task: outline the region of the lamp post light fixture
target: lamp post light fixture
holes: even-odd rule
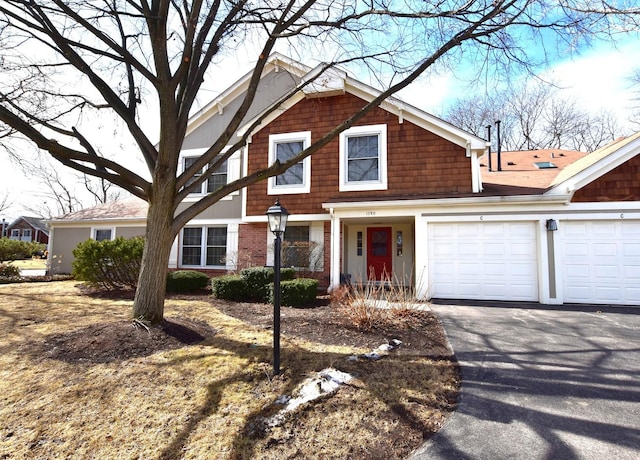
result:
[[[268,220],[270,231],[275,235],[274,246],[274,316],[273,339],[273,363],[274,375],[280,375],[280,296],[281,292],[280,282],[281,260],[281,240],[286,228],[289,213],[284,207],[280,205],[279,199],[276,199],[275,204],[268,209],[266,213]]]

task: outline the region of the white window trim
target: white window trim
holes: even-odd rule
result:
[[[180,232],[180,237],[177,261],[178,268],[190,268],[213,269],[226,269],[226,265],[206,265],[206,236],[208,228],[226,228],[226,236],[227,242],[225,252],[225,258],[229,259],[229,227],[225,225],[189,225],[184,227]],[[201,265],[190,265],[182,263],[184,243],[183,230],[186,228],[201,228],[201,241],[200,245],[201,255]]]
[[[227,184],[228,184],[240,178],[240,165],[242,148],[229,157],[227,161]],[[184,158],[201,157],[209,148],[198,148],[196,149],[181,150],[179,157],[178,169],[177,173],[180,174],[185,171],[184,162]],[[192,192],[185,198],[184,202],[194,202],[209,194],[202,191],[206,189],[207,180],[201,184],[200,192]],[[240,190],[231,193],[220,199],[223,200],[231,200],[235,196],[240,195]],[[225,147],[220,154],[224,154],[229,149]]]
[[[269,178],[267,194],[270,195],[291,194],[310,193],[311,177],[311,157],[307,156],[302,162],[303,166],[303,183],[292,185],[276,185],[276,176]],[[279,134],[274,134],[269,136],[269,164],[272,165],[276,159],[276,151],[275,147],[277,143],[303,141],[303,149],[308,148],[311,143],[311,131],[298,132]]]
[[[96,239],[96,235],[97,231],[102,230],[110,230],[111,233],[110,240],[114,240],[116,236],[116,228],[111,226],[100,226],[96,227],[92,227],[91,230],[91,239],[97,240]]]
[[[387,127],[384,123],[377,125],[373,125],[353,127],[341,133],[339,138],[340,160],[339,170],[340,180],[339,191],[358,191],[381,190],[387,190],[388,186],[387,179]],[[366,135],[379,135],[379,179],[374,181],[370,181],[348,182],[347,167],[347,139],[352,136],[363,136]]]

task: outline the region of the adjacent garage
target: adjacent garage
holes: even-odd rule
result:
[[[432,298],[457,299],[535,301],[539,300],[536,226],[534,222],[487,222],[467,223],[428,223],[429,289]]]
[[[558,232],[561,242],[563,299],[565,303],[580,303],[640,305],[640,220],[592,220],[590,221],[563,221]]]

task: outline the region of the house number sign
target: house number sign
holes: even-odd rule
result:
[[[365,214],[367,216],[375,216],[376,214],[376,212],[374,211],[366,211]]]

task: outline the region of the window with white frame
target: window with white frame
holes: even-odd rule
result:
[[[226,161],[217,167],[207,180],[202,183],[199,189],[194,190],[192,194],[205,194],[213,192],[227,184],[227,161]],[[193,165],[199,158],[198,156],[183,156],[183,171]],[[193,175],[193,177],[188,180],[187,185],[188,186],[197,180],[207,170],[208,166],[205,166],[202,170]]]
[[[340,134],[340,191],[381,190],[387,190],[387,130],[386,125],[355,126]]]
[[[182,230],[181,262],[181,266],[207,267],[217,267],[225,265],[227,242],[227,227],[187,227]]]
[[[20,229],[12,229],[11,232],[11,239],[19,239],[20,237]]]
[[[307,157],[281,174],[273,177],[269,179],[268,188],[268,194],[281,194],[310,193],[311,171],[311,158]],[[310,145],[311,139],[311,131],[269,135],[269,163],[272,164],[277,160],[281,163],[288,161],[301,152]]]
[[[92,232],[92,237],[97,241],[111,240],[113,236],[114,232],[112,228],[94,228]]]

